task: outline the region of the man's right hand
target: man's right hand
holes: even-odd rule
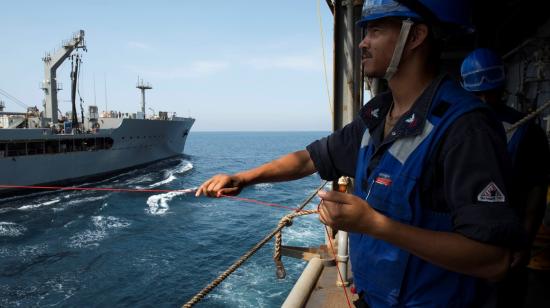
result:
[[[222,195],[235,195],[239,194],[244,187],[244,181],[237,176],[236,175],[218,174],[203,183],[196,191],[195,196],[198,197],[202,194],[202,195],[210,197],[219,197]]]

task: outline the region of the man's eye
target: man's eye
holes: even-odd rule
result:
[[[374,28],[368,28],[366,32],[368,33],[366,34],[372,34],[377,33],[380,29],[376,27],[372,27]]]

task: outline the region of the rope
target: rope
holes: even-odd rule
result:
[[[283,264],[281,260],[282,233],[282,229],[287,226],[292,226],[292,221],[295,217],[307,215],[314,214],[318,213],[318,210],[306,210],[303,211],[292,213],[285,216],[281,219],[278,225],[279,230],[276,234],[275,241],[275,245],[273,258],[276,266],[276,275],[278,279],[284,279],[286,276],[286,271]]]
[[[57,190],[80,191],[101,191],[124,192],[149,192],[162,193],[173,192],[190,193],[196,190],[196,188],[178,190],[158,189],[145,189],[115,188],[111,188],[89,187],[74,187],[52,186],[35,186],[13,185],[6,185],[0,184],[0,188],[30,189],[51,190]]]
[[[539,115],[543,111],[550,106],[550,100],[547,101],[547,102],[531,113],[529,114],[519,121],[515,123],[505,131],[508,133],[514,130],[520,126],[534,118]]]
[[[331,115],[332,115],[334,119],[334,110],[330,93],[330,90],[328,78],[326,60],[325,43],[324,36],[324,32],[322,24],[323,24],[322,16],[320,6],[320,0],[317,0],[317,13],[319,20],[320,35],[322,51],[322,61],[324,72],[325,87],[326,89]]]
[[[350,301],[344,281],[338,264],[336,264],[336,266],[337,272],[341,282],[342,282],[342,288],[344,289],[344,293],[347,301],[348,307],[351,308],[352,306],[350,302]],[[337,260],[336,253],[334,249],[334,247],[329,231],[328,227],[326,225],[324,226],[326,233],[327,237],[329,240],[330,248],[333,254],[335,260]]]
[[[181,307],[186,308],[191,307],[197,303],[201,300],[217,286],[231,274],[247,260],[270,240],[285,226],[283,225],[279,226],[258,243],[234,263],[225,271],[209,284],[205,287],[199,292],[190,300]],[[327,181],[323,181],[323,182],[295,211],[301,211],[316,195],[318,191],[324,187],[327,183]]]
[[[281,208],[296,211],[300,211],[296,208],[294,208],[277,204],[260,201],[252,199],[245,198],[227,195],[219,195],[222,197],[229,198],[242,201],[248,202],[255,203],[268,206]]]

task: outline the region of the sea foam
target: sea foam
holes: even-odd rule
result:
[[[22,225],[12,222],[0,222],[0,237],[17,237],[23,235],[27,228]]]
[[[165,175],[165,179],[155,183],[149,185],[149,188],[154,188],[162,185],[167,184],[173,181],[177,178],[175,175],[184,173],[192,169],[193,167],[192,163],[188,161],[184,160],[182,162],[172,169],[171,170],[167,170]]]

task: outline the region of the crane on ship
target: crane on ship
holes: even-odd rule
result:
[[[41,125],[44,127],[52,127],[58,122],[58,103],[57,92],[62,89],[61,84],[56,81],[56,72],[60,65],[70,56],[73,51],[80,49],[86,50],[84,38],[85,34],[84,30],[81,30],[76,33],[68,40],[63,43],[62,47],[56,50],[52,53],[48,53],[41,59],[44,61],[45,75],[44,81],[42,83],[41,88],[44,92],[44,106],[45,110]],[[76,117],[76,113],[73,109],[73,118]],[[76,83],[76,78],[72,81]],[[73,106],[74,104],[74,96],[73,98]]]

